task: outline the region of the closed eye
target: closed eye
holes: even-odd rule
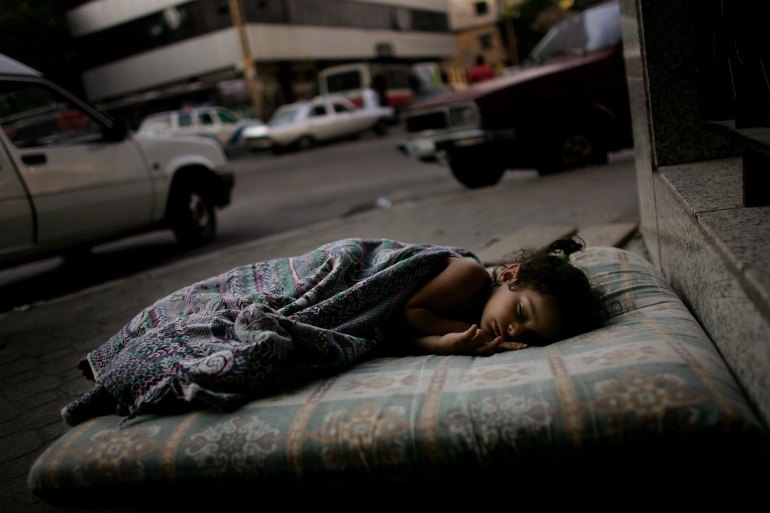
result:
[[[523,307],[521,303],[519,303],[517,307],[517,315],[520,321],[525,322],[527,319]]]

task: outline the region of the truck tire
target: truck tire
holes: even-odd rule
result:
[[[592,164],[607,163],[607,151],[601,137],[592,131],[576,129],[563,132],[549,143],[540,158],[537,167],[539,174],[543,175],[577,168]]]
[[[176,185],[170,199],[169,210],[169,221],[178,243],[184,247],[193,247],[202,245],[212,241],[216,234],[216,213],[210,194],[201,180],[196,179],[186,181]]]
[[[473,189],[496,185],[501,179],[506,169],[498,163],[493,162],[489,159],[475,159],[464,156],[458,156],[452,155],[449,160],[450,169],[454,177],[463,185],[468,188]]]

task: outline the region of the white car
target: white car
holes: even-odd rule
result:
[[[254,119],[242,118],[236,113],[224,107],[218,106],[202,106],[155,113],[148,116],[140,123],[137,133],[155,135],[200,135],[214,138],[227,151],[241,146],[244,141],[242,134],[244,129],[251,126],[259,126],[263,124],[260,120]]]
[[[193,246],[213,240],[216,232],[216,209],[230,204],[234,174],[226,169],[227,160],[219,144],[202,137],[157,137],[131,134],[121,125],[44,78],[39,72],[0,54],[0,235],[0,268],[57,255],[80,254],[92,246],[125,236],[157,229],[173,229],[179,244]]]
[[[389,107],[358,108],[349,100],[341,96],[326,96],[307,101],[303,101],[284,105],[278,108],[266,125],[246,128],[243,134],[249,147],[253,150],[271,149],[277,153],[290,149],[305,149],[316,144],[354,136],[371,129],[382,136],[387,132],[394,115],[393,109]]]

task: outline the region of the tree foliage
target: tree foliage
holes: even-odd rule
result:
[[[523,60],[551,27],[557,23],[569,14],[562,6],[562,0],[523,0],[517,3],[513,2],[509,3],[510,12],[503,13],[503,16],[511,16],[515,32],[519,59]],[[505,34],[504,29],[500,32]]]

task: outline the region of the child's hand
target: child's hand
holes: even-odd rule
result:
[[[463,332],[453,333],[449,333],[441,337],[441,344],[448,348],[452,354],[486,355],[490,355],[498,352],[524,349],[529,346],[524,343],[504,341],[502,337],[496,337],[487,333],[480,329],[475,323],[467,330]]]

